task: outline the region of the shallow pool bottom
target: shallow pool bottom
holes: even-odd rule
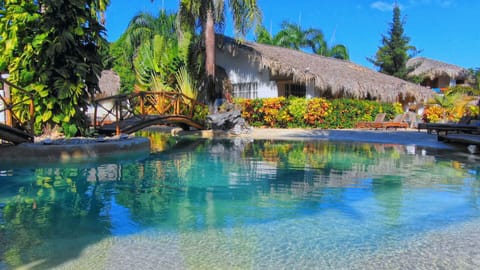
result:
[[[480,219],[407,239],[390,246],[384,246],[374,251],[369,246],[361,247],[361,243],[350,250],[339,243],[330,243],[325,239],[328,250],[317,244],[320,239],[312,238],[311,234],[305,234],[305,230],[312,232],[315,228],[314,224],[307,226],[311,220],[299,221],[300,225],[288,224],[291,222],[254,226],[243,230],[218,230],[214,229],[201,233],[166,234],[153,232],[147,232],[133,236],[107,238],[85,249],[79,257],[59,265],[54,269],[479,269],[480,265]],[[280,232],[288,227],[288,231]]]

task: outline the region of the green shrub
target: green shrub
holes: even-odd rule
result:
[[[293,97],[289,97],[287,100],[286,110],[291,117],[291,121],[287,123],[288,128],[289,127],[307,127],[304,117],[306,113],[307,109],[307,101],[305,98]]]
[[[287,98],[281,97],[276,98],[256,99],[236,99],[235,101],[242,109],[242,115],[249,124],[255,126],[302,128],[306,127],[317,128],[334,129],[353,128],[359,121],[373,121],[375,117],[378,113],[386,113],[386,119],[391,119],[397,114],[402,113],[402,106],[398,103],[384,103],[373,101],[350,99],[339,99],[327,100],[323,98],[314,98],[308,99],[304,98],[292,97]]]

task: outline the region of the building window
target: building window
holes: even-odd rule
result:
[[[306,86],[301,84],[286,84],[285,87],[285,96],[289,96],[304,97],[306,96]]]
[[[234,97],[243,98],[253,99],[258,97],[258,82],[248,82],[246,83],[241,83],[233,84],[233,95]]]

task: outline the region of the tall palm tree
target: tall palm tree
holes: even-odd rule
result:
[[[244,37],[250,28],[261,20],[261,13],[256,0],[180,0],[179,19],[181,25],[180,29],[183,31],[187,29],[191,31],[198,27],[201,29],[205,46],[205,66],[207,81],[207,94],[211,102],[215,97],[214,89],[215,71],[215,28],[220,29],[224,27],[226,11],[225,6],[228,6],[233,17],[234,28],[237,36]]]

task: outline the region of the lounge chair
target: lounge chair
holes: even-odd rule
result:
[[[377,113],[375,120],[372,122],[360,122],[355,125],[356,128],[373,128],[377,129],[378,128],[382,128],[382,124],[385,118],[386,114],[387,113],[379,113],[378,115]]]
[[[405,121],[406,119],[406,114],[398,114],[400,115],[396,115],[391,121],[383,122],[382,124],[382,128],[388,129],[389,128],[395,128],[393,129],[402,128],[408,128],[409,124]]]
[[[456,123],[422,123],[417,126],[418,130],[425,129],[427,130],[427,133],[432,133],[433,131],[438,135],[442,134],[446,136],[449,132],[460,133],[476,133],[480,132],[480,127],[476,121],[478,120],[471,117],[467,116],[462,118]]]

